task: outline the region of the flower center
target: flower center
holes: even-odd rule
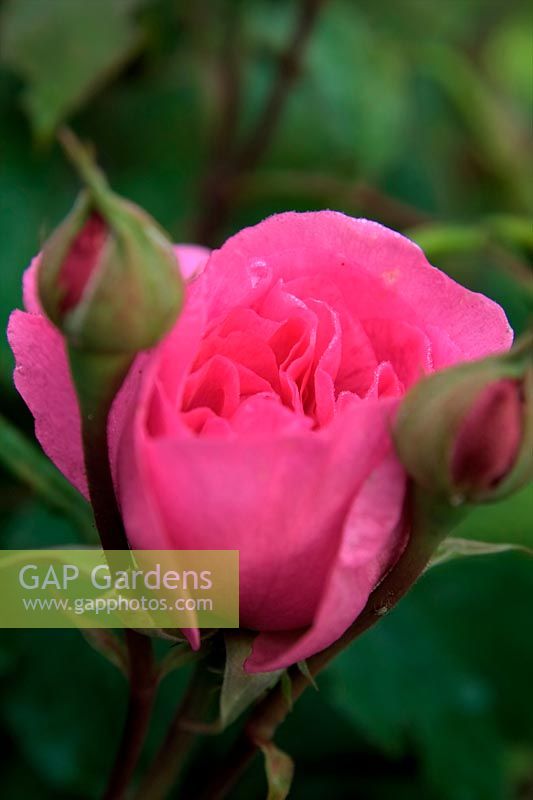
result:
[[[222,319],[216,320],[204,337],[185,385],[181,415],[189,427],[198,434],[224,434],[240,428],[252,415],[257,426],[258,411],[277,429],[291,427],[296,423],[315,429],[328,424],[348,404],[370,398],[399,396],[424,373],[432,370],[431,348],[426,336],[418,329],[402,323],[379,319],[354,320],[340,298],[335,304],[313,297],[297,296],[286,283],[278,281],[254,307],[234,309]]]

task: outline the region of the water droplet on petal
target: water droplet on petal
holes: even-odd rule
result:
[[[260,283],[266,281],[270,276],[270,269],[264,260],[255,260],[249,264],[248,269],[252,288],[256,288]]]

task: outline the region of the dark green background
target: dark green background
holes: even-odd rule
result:
[[[531,306],[531,183],[532,22],[527,3],[518,0],[339,0],[326,3],[307,50],[300,74],[262,158],[241,181],[226,218],[209,233],[210,244],[276,210],[331,207],[384,222],[419,239],[436,265],[503,304],[517,333],[525,328]],[[294,2],[219,0],[3,0],[0,14],[0,327],[20,301],[21,273],[48,233],[71,206],[78,185],[54,141],[55,125],[65,120],[94,143],[116,189],[146,207],[180,241],[190,241],[207,214],[200,190],[213,158],[213,141],[220,128],[223,68],[234,62],[242,77],[242,106],[236,122],[236,136],[247,137],[276,73],[277,59],[290,35],[299,4]],[[297,760],[293,800],[329,797],[336,800],[530,800],[533,796],[533,562],[511,553],[448,563],[429,572],[398,609],[345,653],[297,706],[279,736],[279,744]],[[120,675],[75,632],[1,632],[0,637],[0,795],[8,800],[97,798],[104,784],[121,725],[126,687]],[[0,473],[0,547],[47,546],[80,540],[76,526],[47,507],[5,471]],[[532,493],[526,491],[498,506],[473,511],[462,532],[480,539],[532,541]],[[12,360],[4,337],[0,343],[1,412],[31,437],[33,422],[11,385]],[[155,747],[180,694],[185,677],[175,673],[164,685],[148,750]],[[222,754],[234,732],[219,741],[205,740],[181,797],[194,798],[194,776]],[[259,762],[233,796],[238,800],[264,798],[264,780]]]

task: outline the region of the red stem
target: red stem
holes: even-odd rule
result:
[[[102,800],[123,800],[137,764],[148,729],[155,696],[157,680],[150,638],[133,630],[126,629],[125,636],[128,649],[130,668],[129,677],[130,681],[129,698],[126,719],[120,744],[104,795]]]

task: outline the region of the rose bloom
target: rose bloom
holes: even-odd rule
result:
[[[212,254],[200,247],[177,247],[181,268],[188,281],[186,305],[172,332],[153,350],[138,357],[115,403],[109,425],[109,450],[117,495],[131,546],[140,549],[238,549],[240,553],[240,626],[259,632],[246,666],[249,671],[271,671],[303,659],[335,642],[357,618],[375,587],[396,562],[410,534],[405,502],[407,477],[392,448],[391,427],[402,396],[421,377],[455,363],[475,359],[508,349],[513,335],[501,308],[485,296],[469,291],[430,265],[416,244],[377,223],[326,211],[278,214],[234,236]],[[25,312],[14,311],[8,333],[16,359],[15,384],[35,417],[37,436],[48,456],[80,491],[86,494],[79,417],[62,337],[41,312],[35,289],[37,259],[25,275]],[[198,647],[199,632],[189,631],[190,643]]]

